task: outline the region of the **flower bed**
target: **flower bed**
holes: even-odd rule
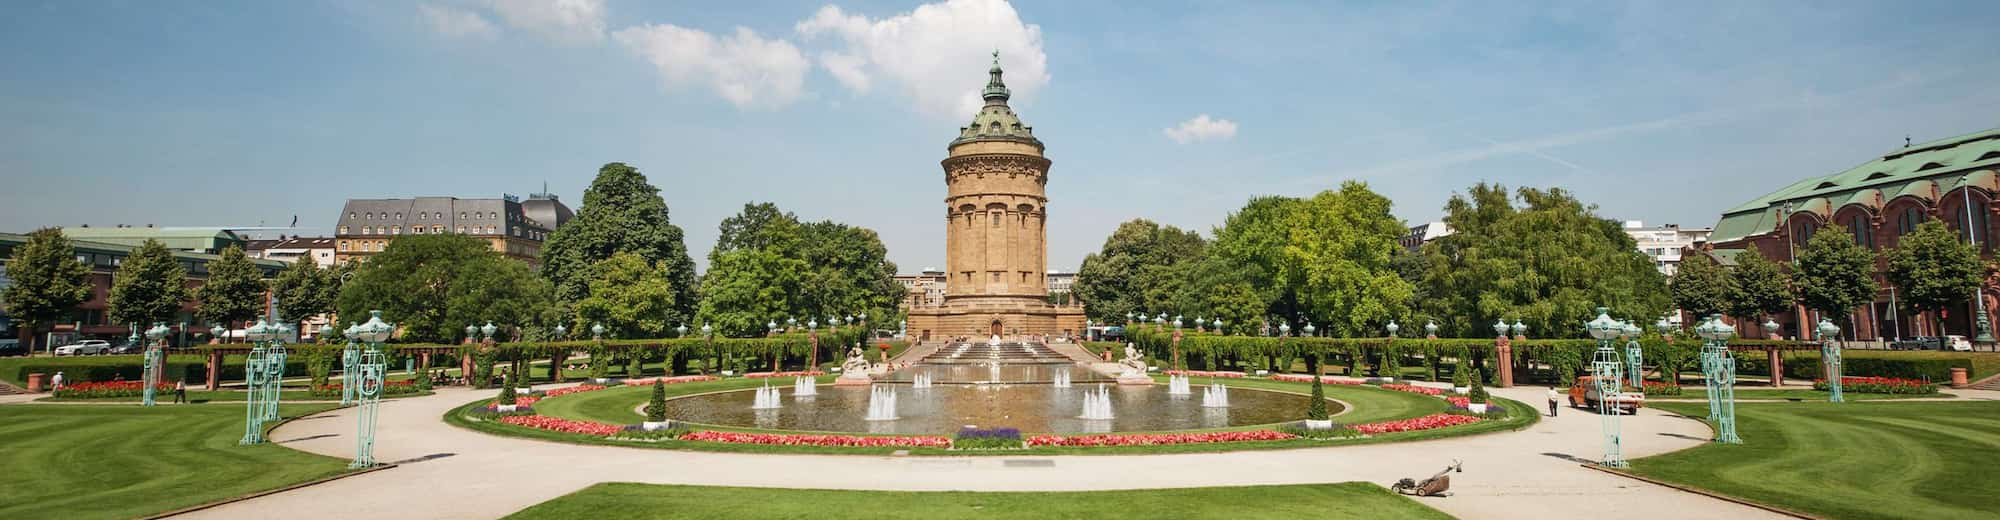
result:
[[[610,436],[619,433],[623,430],[623,426],[600,423],[574,420],[535,415],[503,416],[497,420],[501,423],[551,431],[601,436]]]
[[[415,379],[405,381],[384,381],[381,394],[386,396],[416,394],[422,391],[417,385]],[[324,398],[337,398],[341,396],[344,388],[343,383],[331,383],[314,387],[310,391],[311,397]]]
[[[1443,398],[1448,401],[1453,407],[1468,409],[1470,408],[1470,398],[1462,396],[1447,396]]]
[[[1377,434],[1426,430],[1474,423],[1483,420],[1479,417],[1466,415],[1438,414],[1434,414],[1426,416],[1410,419],[1353,425],[1350,427],[1365,434]]]
[[[1274,374],[1268,378],[1273,381],[1307,383],[1312,382],[1312,376],[1301,374]],[[1360,385],[1364,383],[1360,380],[1345,378],[1338,376],[1320,376],[1321,384],[1349,385]]]
[[[1023,447],[1023,441],[1020,430],[1013,428],[994,428],[990,429],[972,428],[964,428],[957,433],[952,443],[952,447],[956,449],[1017,449]]]
[[[1176,434],[1104,434],[1073,436],[1041,435],[1028,438],[1027,442],[1030,447],[1043,446],[1093,447],[1104,446],[1142,446],[1283,440],[1296,438],[1296,435],[1270,430],[1211,432]]]
[[[543,392],[543,398],[549,398],[576,393],[600,390],[607,388],[605,385],[583,384],[570,387],[554,389]]]
[[[82,382],[66,384],[60,389],[54,391],[54,397],[63,398],[109,398],[142,396],[145,388],[143,381],[107,381],[105,382]],[[155,386],[156,394],[166,393],[170,394],[174,388],[172,384],[160,384]]]
[[[1892,394],[1936,394],[1938,390],[1935,384],[1923,380],[1885,377],[1843,377],[1841,381],[1844,392]],[[1826,381],[1822,379],[1814,382],[1815,390],[1826,391],[1830,389]]]
[[[1439,396],[1444,394],[1445,390],[1440,388],[1422,387],[1420,386],[1392,383],[1380,385],[1383,389],[1434,396]]]
[[[516,397],[515,404],[518,407],[527,407],[531,406],[535,403],[544,398],[530,395],[521,395]],[[489,404],[488,407],[496,406],[500,404],[497,399]]]
[[[1248,376],[1242,372],[1220,371],[1200,371],[1178,370],[1169,370],[1164,372],[1169,375],[1183,375],[1191,377],[1237,378],[1243,378]]]
[[[768,372],[746,373],[743,377],[750,379],[773,378],[788,378],[802,376],[818,376],[824,373],[820,371],[786,371],[784,372]]]
[[[1655,382],[1647,381],[1643,383],[1643,391],[1645,395],[1652,396],[1673,396],[1682,395],[1683,391],[1680,385],[1663,382]]]
[[[677,384],[699,382],[716,381],[722,379],[716,376],[704,375],[689,375],[687,376],[665,377],[641,380],[629,380],[625,381],[625,385],[632,386],[643,386],[657,384]]]
[[[745,433],[708,431],[697,431],[680,436],[682,440],[726,443],[791,446],[852,447],[921,447],[948,448],[952,444],[949,438],[938,436],[871,436]]]

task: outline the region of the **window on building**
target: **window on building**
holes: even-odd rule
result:
[[[464,219],[468,218],[466,212],[460,212],[459,217],[460,219]]]
[[[466,227],[461,225],[456,227],[456,232],[460,234],[462,234],[466,233]]]
[[[390,233],[393,235],[399,235],[401,229],[400,225],[390,227]]]
[[[434,234],[442,234],[444,231],[444,226],[440,225],[431,225],[431,232]]]
[[[339,226],[338,230],[338,234],[349,234],[349,226]]]
[[[373,234],[373,226],[364,226],[362,229],[362,234],[366,235]]]
[[[1985,247],[1985,242],[1988,237],[1984,235],[1988,221],[1988,214],[1985,202],[1975,202],[1970,207],[1969,211],[1964,208],[1960,209],[1954,219],[1959,225],[1961,238]],[[1970,225],[1966,225],[1969,219]]]
[[[1850,231],[1856,244],[1866,248],[1873,249],[1874,247],[1873,238],[1868,225],[1868,216],[1858,213],[1851,217],[1849,224]]]
[[[1915,204],[1904,208],[1898,222],[1898,236],[1905,235],[1914,231],[1923,220],[1923,213]]]
[[[349,252],[349,243],[346,241],[339,241],[338,244],[340,252]]]
[[[349,219],[353,219],[358,218],[358,217],[357,213],[351,211],[348,217]]]
[[[1802,220],[1795,222],[1793,230],[1794,240],[1795,244],[1801,247],[1805,246],[1816,231],[1818,226],[1809,221]]]
[[[363,214],[363,219],[366,220],[371,220],[373,219],[373,215],[374,214],[371,213],[367,214]]]
[[[1001,275],[999,271],[990,272],[990,276],[991,282],[997,283],[1001,281],[1000,277]]]
[[[403,213],[399,212],[395,212],[395,219],[400,220],[404,219],[403,218]]]

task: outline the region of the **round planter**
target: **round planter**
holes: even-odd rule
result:
[[[646,431],[654,431],[667,429],[670,425],[670,421],[662,421],[656,422],[650,421],[642,422],[642,429]]]
[[[1475,413],[1486,413],[1489,405],[1486,403],[1468,403],[1468,409]]]
[[[517,410],[517,405],[505,404],[501,404],[495,406],[496,411],[504,413],[509,412],[513,412]]]
[[[1326,420],[1305,420],[1304,425],[1307,429],[1314,430],[1328,430],[1333,428],[1333,422],[1330,418]]]
[[[532,393],[532,389],[528,387],[517,387],[516,390],[517,394],[522,395],[527,395]]]
[[[1469,393],[1470,388],[1467,386],[1457,386],[1453,388],[1453,392],[1457,394],[1464,395]]]

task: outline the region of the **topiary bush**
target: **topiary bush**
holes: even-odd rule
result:
[[[1483,373],[1476,369],[1473,372],[1471,387],[1468,396],[1471,403],[1487,403],[1490,398],[1482,382],[1483,378]]]
[[[1311,420],[1327,420],[1329,417],[1323,385],[1318,374],[1308,374],[1312,376],[1311,391],[1311,400],[1307,413],[1307,418]]]
[[[665,399],[666,401],[665,384],[653,384],[649,401],[645,409],[648,422],[664,422],[667,420]]]
[[[502,388],[499,397],[498,404],[505,405],[515,405],[517,401],[516,390],[511,375],[503,379]]]
[[[1468,362],[1466,356],[1460,356],[1453,368],[1452,383],[1455,388],[1462,388],[1470,386],[1470,374],[1471,370]]]

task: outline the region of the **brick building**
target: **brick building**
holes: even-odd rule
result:
[[[1769,259],[1790,261],[1814,233],[1835,224],[1847,229],[1858,244],[1880,252],[1895,247],[1897,239],[1927,220],[1939,219],[1967,239],[1977,241],[1984,258],[1993,259],[1991,232],[1995,231],[1993,214],[2000,206],[1992,203],[2000,188],[2000,128],[1903,147],[1878,156],[1856,167],[1827,176],[1807,178],[1726,211],[1713,229],[1710,246],[1718,257],[1729,258],[1752,247]],[[1843,334],[1851,339],[1876,340],[1947,334],[1975,337],[1972,301],[1954,306],[1943,313],[1941,327],[1934,316],[1911,316],[1897,308],[1895,290],[1881,275],[1887,263],[1878,256],[1876,276],[1881,289],[1873,304],[1854,311],[1852,324]],[[1801,331],[1798,324],[1817,321],[1802,306],[1775,318],[1789,337],[1811,338],[1812,330]],[[1990,279],[1984,284],[1988,316],[1996,316],[1997,286]]]
[[[454,197],[419,197],[403,199],[348,199],[337,221],[335,240],[335,262],[362,259],[382,251],[396,237],[405,234],[466,234],[488,241],[494,250],[507,257],[538,265],[541,246],[550,233],[568,221],[574,213],[552,194],[533,194],[526,202],[508,194],[498,199],[462,199]]]
[[[137,246],[81,239],[70,235],[92,235],[88,233],[72,233],[67,227],[64,235],[70,236],[77,260],[90,268],[87,277],[91,287],[89,297],[74,309],[70,317],[54,327],[54,333],[74,339],[78,337],[94,339],[121,340],[129,334],[128,324],[112,322],[107,316],[108,296],[117,270]],[[208,252],[217,245],[202,238],[220,236],[212,229],[201,232],[163,228],[131,227],[120,233],[131,235],[151,229],[166,235],[182,235],[180,241],[170,241],[160,237],[186,272],[189,289],[200,287],[208,275],[207,264],[220,257]],[[13,254],[14,249],[26,243],[27,235],[0,233],[0,290],[13,283],[6,275],[6,264]],[[191,299],[182,304],[178,317],[170,323],[177,341],[183,322],[189,325],[191,335],[206,329],[194,321],[192,315],[197,303]],[[265,278],[272,278],[285,268],[285,263],[269,260],[251,259],[253,263]],[[5,321],[4,309],[0,309],[0,321]],[[121,229],[117,228],[86,228],[91,229]],[[145,237],[136,237],[141,243]]]

